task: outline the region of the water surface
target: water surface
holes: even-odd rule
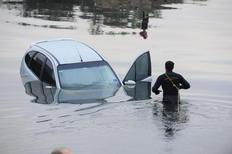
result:
[[[117,0],[108,1],[96,0],[73,0],[68,2],[60,0],[49,1],[29,0],[0,2],[0,42],[1,46],[0,55],[0,79],[1,83],[0,98],[0,152],[8,154],[31,154],[50,153],[55,147],[68,146],[76,153],[87,154],[129,153],[138,154],[144,153],[149,154],[193,154],[197,153],[202,154],[208,153],[213,154],[228,154],[232,153],[231,142],[232,98],[231,93],[232,81],[231,76],[232,56],[231,52],[232,46],[232,13],[231,8],[232,4],[231,0],[216,0],[212,1],[202,0],[181,0],[133,1],[127,0],[122,2]],[[181,91],[182,106],[179,113],[164,113],[161,102],[162,96],[151,95],[151,99],[140,100],[132,95],[127,96],[125,90],[120,88],[115,96],[104,100],[90,103],[75,104],[71,103],[49,104],[38,104],[33,97],[27,95],[20,79],[19,70],[21,60],[26,50],[32,42],[47,39],[66,37],[83,42],[94,48],[107,59],[122,80],[135,58],[143,51],[150,50],[152,61],[152,70],[154,81],[164,70],[164,61],[173,60],[176,64],[175,71],[183,74],[191,84],[191,90]],[[148,31],[148,38],[144,40],[139,35],[142,10],[148,12],[150,17]],[[141,94],[138,87],[137,94]],[[135,94],[135,90],[129,94]]]

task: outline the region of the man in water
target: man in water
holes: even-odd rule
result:
[[[71,150],[67,148],[61,147],[63,148],[58,148],[54,150],[51,154],[73,154]]]
[[[145,13],[145,11],[143,11],[143,15],[141,27],[142,31],[139,33],[141,37],[142,36],[145,40],[147,38],[147,34],[146,30],[148,27],[149,18],[148,14]]]
[[[164,105],[173,106],[178,106],[180,102],[179,91],[181,89],[189,89],[190,87],[190,85],[181,75],[174,72],[173,71],[174,66],[174,62],[170,61],[165,62],[165,66],[166,72],[158,77],[152,89],[153,92],[157,95],[162,91],[158,90],[160,86],[162,86],[163,92],[163,103]]]

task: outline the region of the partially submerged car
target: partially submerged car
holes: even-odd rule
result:
[[[96,89],[94,88],[90,88],[79,90],[73,90],[57,89],[56,87],[52,87],[48,84],[44,82],[38,81],[31,81],[33,82],[28,82],[24,85],[27,94],[34,97],[33,102],[41,104],[63,103],[75,104],[96,103],[114,102],[128,101],[133,101],[150,99],[151,93],[151,82],[138,82],[133,86],[121,86],[123,87],[121,91],[120,92],[120,87],[112,87],[100,88]],[[113,96],[115,96],[116,94],[116,101],[115,100]],[[125,95],[129,97],[124,97]]]
[[[104,99],[114,95],[122,84],[137,82],[151,76],[151,66],[150,55],[148,51],[139,56],[134,62],[122,82],[119,79],[107,61],[97,52],[86,44],[69,39],[59,39],[57,40],[41,41],[30,46],[23,58],[21,63],[20,74],[27,93],[33,95],[33,91],[32,89],[34,86],[34,92],[41,87],[40,84],[43,83],[47,89],[55,87],[56,91],[59,89],[59,97],[61,93],[68,96],[71,92],[75,99],[82,98],[79,100],[100,99]],[[70,98],[69,96],[64,98]],[[78,94],[75,92],[78,91]]]

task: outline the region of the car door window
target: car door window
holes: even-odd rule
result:
[[[51,61],[48,59],[47,59],[45,64],[44,67],[42,75],[42,81],[43,81],[49,84],[54,85],[55,85],[54,71]]]
[[[151,64],[150,55],[149,51],[147,52],[146,52],[139,56],[135,61],[129,70],[123,81],[123,83],[124,85],[126,81],[131,80],[136,81],[134,82],[140,81],[150,76],[151,76]]]
[[[41,79],[40,74],[41,76],[41,71],[44,61],[45,63],[46,58],[43,54],[39,53],[38,53],[31,59],[30,66],[31,69],[38,78]]]
[[[129,99],[133,101],[134,100],[141,100],[150,99],[151,97],[151,82],[146,82],[140,81],[142,82],[136,82],[136,85],[132,87],[125,86],[123,87],[127,95],[132,97],[132,99]]]
[[[27,53],[25,57],[25,61],[28,67],[30,68],[30,65],[32,57],[37,53],[35,51],[31,51]]]

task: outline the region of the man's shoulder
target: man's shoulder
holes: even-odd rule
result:
[[[165,77],[165,73],[164,73],[160,75],[159,74],[158,78],[164,78]]]
[[[178,73],[174,72],[172,72],[173,75],[177,77],[182,77],[182,75]]]
[[[180,78],[183,76],[181,74],[174,72],[168,72],[170,73],[165,74],[167,73],[164,73],[158,76],[158,79],[162,79],[160,80],[167,78],[167,74],[169,77],[175,77]]]

